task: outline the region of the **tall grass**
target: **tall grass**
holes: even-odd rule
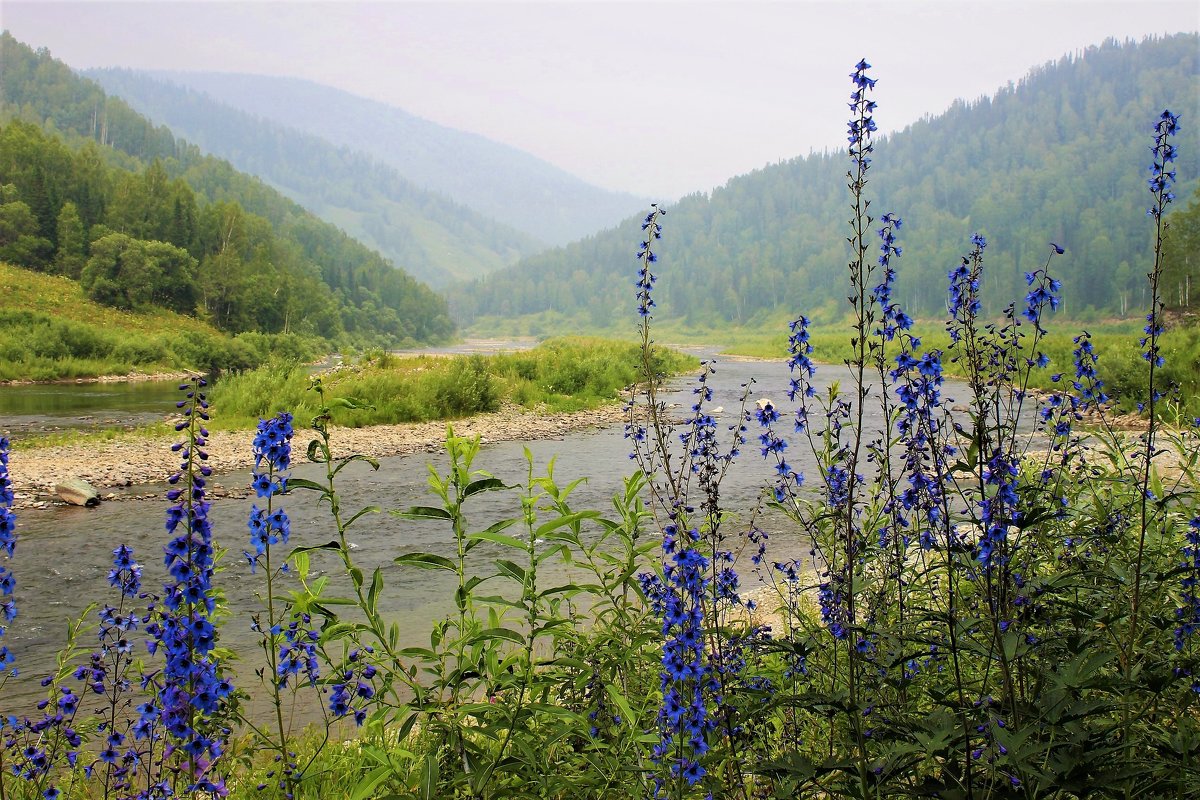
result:
[[[322,375],[325,388],[339,396],[354,398],[358,407],[339,417],[339,423],[355,427],[460,418],[499,409],[505,402],[550,413],[588,409],[616,401],[621,390],[639,380],[638,349],[634,344],[594,338],[566,337],[545,341],[530,351],[454,357],[376,353],[355,364]],[[317,414],[317,398],[309,391],[309,370],[296,362],[268,365],[226,377],[215,385],[213,395],[219,426],[244,427],[284,409],[302,419]],[[659,350],[655,355],[660,373],[673,374],[697,366],[696,360],[673,351]]]

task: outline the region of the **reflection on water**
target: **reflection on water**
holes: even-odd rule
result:
[[[140,381],[136,382],[113,382],[30,384],[0,386],[0,431],[6,431],[11,438],[18,438],[24,434],[73,428],[137,426],[164,419],[173,409],[178,398],[177,381]]]

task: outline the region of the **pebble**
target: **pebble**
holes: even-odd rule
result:
[[[177,439],[162,437],[14,450],[10,455],[9,469],[14,491],[16,508],[45,508],[51,505],[39,497],[53,494],[54,485],[69,478],[82,478],[101,490],[132,487],[163,481],[179,469],[178,455],[168,449]],[[457,435],[482,437],[485,442],[552,439],[559,440],[568,432],[602,428],[624,420],[624,411],[618,403],[595,410],[557,414],[536,413],[513,405],[494,412],[451,422]],[[332,428],[331,437],[335,458],[357,453],[376,458],[417,453],[434,453],[442,451],[447,421],[375,426],[360,428]],[[210,464],[220,473],[253,467],[252,431],[213,431],[206,447]],[[297,428],[293,443],[293,460],[303,463],[311,431]],[[161,493],[143,494],[105,492],[104,500],[161,499]],[[221,488],[225,496],[241,498],[249,495],[245,488]]]

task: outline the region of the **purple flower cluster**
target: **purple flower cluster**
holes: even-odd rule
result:
[[[799,377],[791,377],[788,393],[789,400],[794,402],[801,397],[811,398],[815,396],[815,390],[812,384],[812,379],[815,375],[816,368],[811,356],[813,349],[808,328],[811,322],[806,316],[802,315],[789,324],[788,354],[788,364],[790,373],[799,373]],[[798,416],[796,426],[797,431],[803,430],[805,419]]]
[[[1152,294],[1150,311],[1146,316],[1145,335],[1140,341],[1140,346],[1145,347],[1142,357],[1151,364],[1151,403],[1157,402],[1161,395],[1154,385],[1153,370],[1164,366],[1165,360],[1161,353],[1159,341],[1164,329],[1161,316],[1163,308],[1158,292],[1158,283],[1162,268],[1161,247],[1162,232],[1165,228],[1162,218],[1166,208],[1176,198],[1172,190],[1177,175],[1172,166],[1177,156],[1177,148],[1168,139],[1179,132],[1178,116],[1164,109],[1155,125],[1154,145],[1151,149],[1153,157],[1148,183],[1149,189],[1154,197],[1154,205],[1148,209],[1148,215],[1155,219],[1159,231],[1154,268],[1150,276]]]
[[[963,257],[960,264],[949,272],[949,291],[948,310],[951,321],[948,330],[952,342],[958,342],[962,336],[962,328],[968,319],[975,319],[981,310],[980,293],[980,280],[982,269],[982,253],[987,244],[985,238],[978,233],[972,236],[973,249],[969,255]]]
[[[789,444],[776,431],[775,424],[781,418],[777,408],[770,399],[764,398],[757,401],[755,410],[750,416],[757,421],[763,432],[759,434],[760,452],[763,458],[775,457],[776,463],[776,477],[773,492],[776,501],[781,503],[791,495],[795,487],[803,485],[804,475],[793,469],[783,454]]]
[[[983,480],[988,489],[988,494],[980,502],[983,533],[978,543],[977,558],[986,569],[1006,565],[1010,557],[1008,542],[1010,525],[1017,524],[1020,518],[1017,484],[1019,469],[1018,459],[1002,447],[996,447],[987,460],[983,470]]]
[[[1164,110],[1154,125],[1154,144],[1152,148],[1153,162],[1149,169],[1151,176],[1148,180],[1148,186],[1155,199],[1155,205],[1149,208],[1147,214],[1157,220],[1161,218],[1167,205],[1174,201],[1175,196],[1171,190],[1176,179],[1176,173],[1172,166],[1178,155],[1177,147],[1168,140],[1180,131],[1179,117],[1168,110]]]
[[[851,95],[849,106],[852,116],[848,124],[848,139],[851,157],[862,161],[864,166],[871,160],[865,156],[874,149],[869,137],[878,129],[872,116],[877,103],[867,98],[867,92],[874,89],[877,80],[868,77],[867,72],[872,66],[864,58],[855,65],[855,69],[850,75],[855,88]]]
[[[668,765],[672,778],[683,778],[689,786],[698,783],[707,772],[700,760],[709,748],[707,735],[714,725],[705,699],[719,688],[707,659],[703,633],[705,600],[708,589],[707,573],[711,562],[696,547],[701,535],[694,529],[683,531],[673,524],[666,526],[663,535],[663,579],[647,573],[640,576],[643,590],[655,614],[661,617],[664,640],[660,683],[663,697],[658,717],[660,737],[651,754],[655,762]],[[664,788],[660,778],[658,789]]]
[[[11,509],[14,500],[9,473],[9,455],[10,443],[6,437],[0,436],[0,552],[6,561],[14,556],[17,538],[15,515]],[[0,673],[13,670],[14,656],[3,642],[3,637],[9,624],[13,622],[17,613],[17,607],[13,596],[16,583],[12,572],[4,563],[0,563]]]
[[[286,629],[282,629],[283,643],[280,648],[276,673],[280,688],[286,687],[291,676],[302,674],[310,686],[315,686],[320,674],[317,646],[320,638],[320,632],[311,628],[311,615],[301,614],[299,618],[291,620]]]
[[[63,760],[72,767],[77,766],[83,739],[75,727],[75,718],[78,711],[80,698],[68,686],[62,686],[57,677],[49,677],[42,680],[42,687],[48,687],[48,695],[36,705],[42,716],[37,720],[8,718],[3,746],[10,759],[7,769],[10,774],[32,785],[34,794],[47,800],[57,800],[62,793],[54,782],[54,770]]]
[[[204,720],[216,715],[233,689],[212,654],[218,634],[211,618],[215,607],[212,588],[215,555],[205,486],[212,471],[206,463],[208,406],[202,377],[179,386],[186,396],[178,405],[185,417],[175,428],[186,434],[186,440],[171,447],[181,458],[180,470],[168,480],[172,487],[166,495],[173,504],[167,511],[166,529],[173,538],[164,549],[164,559],[172,582],[165,585],[160,614],[146,629],[155,638],[150,644],[151,652],[162,651],[165,659],[161,690],[155,700],[145,706],[145,714],[162,723],[176,744],[172,751],[181,751],[190,785],[189,791],[224,792],[223,783],[213,775],[213,764],[224,749],[222,739]]]
[[[653,286],[657,278],[651,271],[650,265],[658,260],[652,249],[654,241],[661,238],[661,226],[658,220],[665,212],[656,204],[652,204],[653,209],[644,219],[641,227],[644,237],[636,257],[641,261],[637,282],[638,314],[643,317],[649,317],[655,304],[652,295]]]
[[[107,605],[99,611],[100,626],[99,630],[100,648],[91,654],[89,663],[76,669],[75,678],[84,682],[91,692],[104,698],[107,706],[98,712],[102,718],[97,731],[105,734],[104,746],[87,769],[89,774],[101,771],[106,789],[121,795],[132,790],[134,778],[150,769],[149,758],[157,739],[141,722],[129,719],[126,712],[130,704],[127,698],[132,687],[129,671],[135,659],[131,637],[138,630],[139,616],[126,608],[127,600],[141,598],[141,566],[135,562],[133,549],[123,544],[113,551],[113,565],[108,577],[109,585],[121,592],[118,606]]]
[[[878,264],[883,270],[882,280],[872,289],[872,298],[883,312],[883,325],[874,333],[891,342],[899,331],[911,329],[913,321],[892,299],[892,292],[897,273],[891,261],[902,256],[902,248],[897,245],[896,233],[902,226],[902,220],[891,213],[885,213],[881,219],[884,224],[877,232],[881,240]]]
[[[1041,336],[1047,332],[1040,326],[1046,306],[1052,311],[1057,311],[1061,301],[1059,293],[1062,288],[1061,282],[1049,276],[1048,268],[1043,268],[1031,273],[1025,273],[1026,284],[1031,288],[1025,299],[1026,306],[1022,313],[1024,317],[1034,324],[1036,332]],[[1051,243],[1052,255],[1065,253],[1064,249],[1057,244]]]
[[[117,607],[107,604],[98,612],[100,648],[90,654],[88,661],[74,669],[73,678],[82,683],[82,693],[102,696],[106,707],[97,711],[101,721],[95,726],[96,732],[104,735],[104,746],[88,764],[82,760],[88,755],[76,719],[82,697],[62,682],[69,673],[62,669],[41,681],[50,694],[36,706],[43,713],[37,720],[9,718],[3,748],[10,753],[12,774],[32,785],[33,792],[44,798],[58,798],[61,793],[55,783],[59,766],[80,767],[90,778],[99,767],[103,771],[106,796],[111,792],[130,797],[131,780],[145,762],[144,753],[128,736],[129,720],[119,718],[123,699],[131,688],[128,672],[135,658],[131,634],[138,629],[139,615],[125,611],[126,600],[139,596],[141,568],[133,559],[132,549],[122,544],[114,552],[113,568],[108,576],[110,585],[120,590],[120,600]],[[72,628],[72,642],[81,623]]]
[[[905,334],[901,351],[895,358],[896,366],[889,372],[901,405],[896,422],[896,432],[904,448],[902,459],[907,486],[900,493],[900,505],[905,513],[916,512],[925,519],[919,523],[918,539],[923,549],[932,549],[936,543],[935,529],[943,519],[943,483],[946,479],[945,461],[953,452],[953,447],[942,442],[941,388],[943,383],[941,351],[936,349],[925,352],[919,359],[913,354],[920,346],[920,339]],[[898,513],[901,523],[907,525],[903,514]]]
[[[345,665],[339,676],[340,680],[333,683],[329,704],[330,710],[336,718],[352,714],[356,724],[360,726],[365,722],[367,714],[365,705],[375,697],[377,692],[375,683],[379,675],[377,668],[367,658],[375,652],[372,647],[368,646],[361,649],[352,650],[347,656]]]
[[[285,492],[287,484],[286,472],[290,466],[291,447],[290,442],[293,435],[292,414],[282,411],[272,418],[259,421],[253,444],[255,463],[251,483],[258,497],[267,499],[267,509],[260,509],[256,504],[252,505],[248,520],[252,552],[245,553],[252,570],[271,545],[281,542],[287,543],[290,536],[290,520],[282,509],[272,507],[274,496]]]
[[[1075,346],[1073,355],[1076,377],[1072,384],[1078,398],[1080,411],[1085,411],[1091,408],[1103,408],[1110,398],[1104,391],[1104,383],[1099,377],[1097,370],[1098,357],[1091,342],[1090,332],[1084,331],[1073,339]]]

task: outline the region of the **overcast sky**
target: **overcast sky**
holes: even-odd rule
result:
[[[898,129],[925,115],[939,113],[958,97],[973,99],[1021,78],[1031,68],[1111,37],[1132,38],[1200,29],[1200,3],[1190,0],[1105,2],[1100,0],[797,0],[790,2],[377,2],[73,2],[0,0],[0,25],[31,47],[45,47],[73,68],[116,67],[242,72],[303,77],[397,106],[422,117],[514,145],[598,185],[666,200],[722,184],[735,175],[815,150],[843,147],[850,67],[864,55],[875,66],[877,121],[884,131]]]

